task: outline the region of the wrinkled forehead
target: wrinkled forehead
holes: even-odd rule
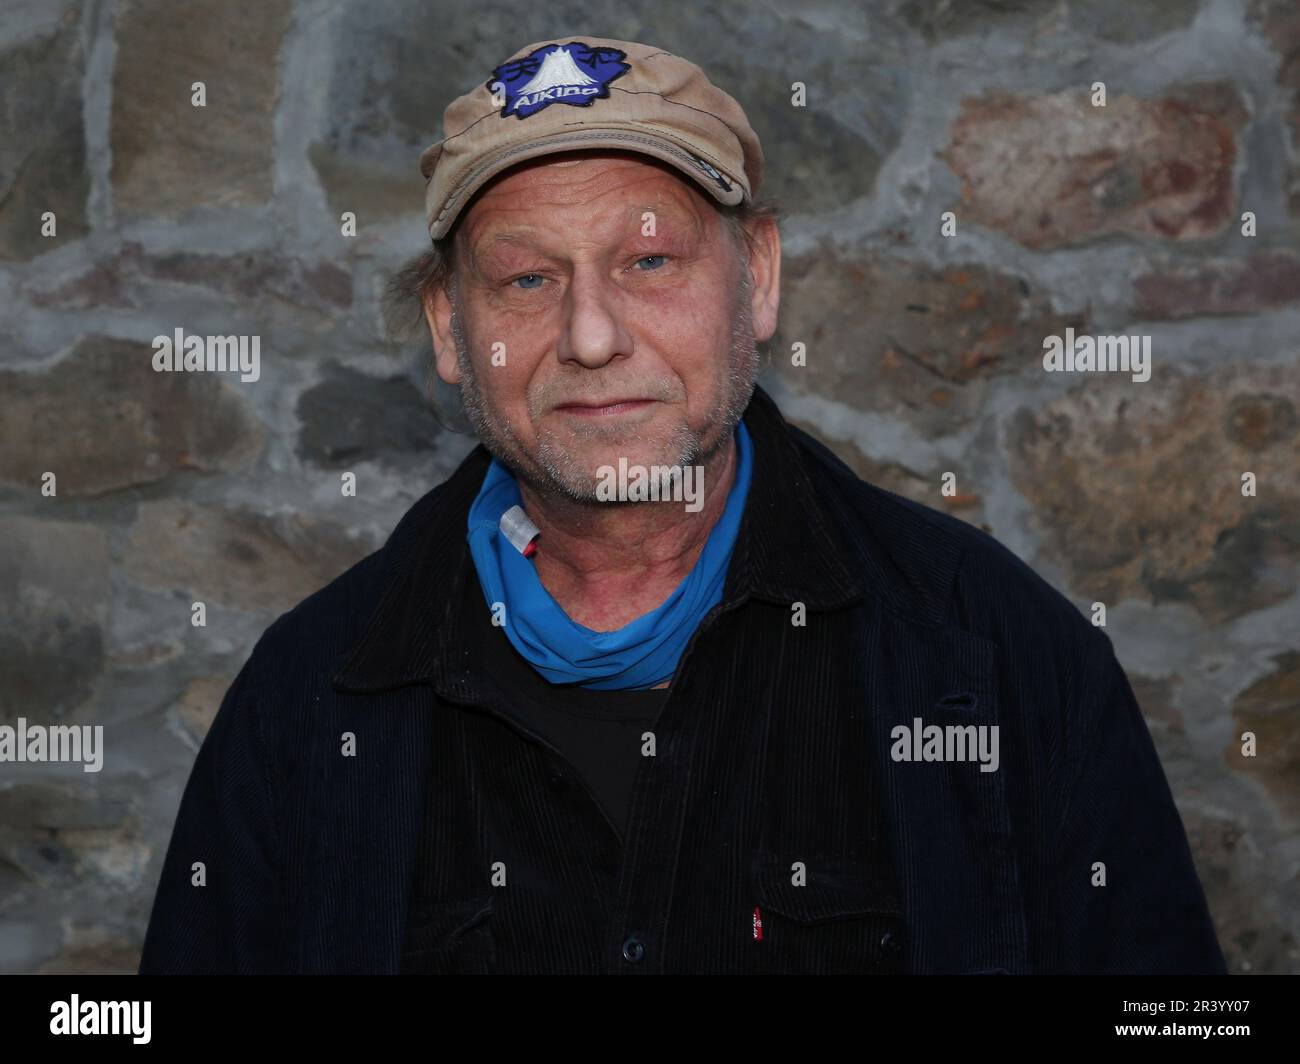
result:
[[[476,249],[497,238],[535,231],[547,208],[530,211],[530,192],[543,187],[553,189],[571,184],[573,192],[556,198],[579,212],[592,211],[593,179],[608,173],[610,182],[601,189],[627,191],[601,213],[613,215],[615,223],[643,224],[645,211],[653,212],[656,226],[700,235],[717,212],[714,201],[673,167],[652,156],[621,150],[590,149],[549,155],[526,160],[499,173],[478,190],[462,212],[451,235],[459,235],[456,245]]]

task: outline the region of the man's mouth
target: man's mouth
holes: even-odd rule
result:
[[[594,417],[616,415],[641,409],[655,402],[655,400],[638,398],[619,398],[592,402],[577,402],[562,404],[554,408],[558,412],[582,416]]]

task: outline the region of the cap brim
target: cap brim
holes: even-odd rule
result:
[[[664,136],[647,132],[642,128],[630,129],[612,125],[604,127],[585,127],[581,130],[547,134],[532,141],[514,145],[480,163],[458,184],[429,225],[430,236],[436,240],[444,237],[474,193],[497,174],[527,160],[550,154],[587,149],[623,149],[649,155],[673,166],[694,181],[720,203],[735,206],[746,197],[746,188],[732,175],[719,170],[689,147]],[[714,170],[718,177],[711,175],[704,166]]]

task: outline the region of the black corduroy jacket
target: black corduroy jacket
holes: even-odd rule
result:
[[[1223,973],[1224,965],[1180,819],[1132,690],[1105,634],[998,542],[968,524],[861,481],[825,447],[787,422],[761,387],[744,415],[754,443],[754,474],[722,599],[701,621],[680,661],[655,732],[655,753],[639,766],[625,839],[553,748],[502,712],[455,606],[473,573],[465,521],[491,457],[481,446],[404,516],[385,546],[277,620],[264,634],[220,706],[183,795],[144,944],[140,972],[398,972],[414,942],[424,970],[456,972],[600,972]],[[997,771],[976,760],[897,760],[899,731],[916,725],[999,730]],[[426,884],[417,927],[408,923],[415,880]]]

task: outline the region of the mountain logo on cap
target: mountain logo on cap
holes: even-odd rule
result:
[[[630,70],[625,51],[613,48],[594,47],[578,40],[563,45],[555,44],[542,46],[526,56],[503,64],[494,69],[487,85],[488,90],[503,97],[502,118],[513,114],[521,120],[554,103],[588,106],[596,99],[608,98],[610,82]]]

